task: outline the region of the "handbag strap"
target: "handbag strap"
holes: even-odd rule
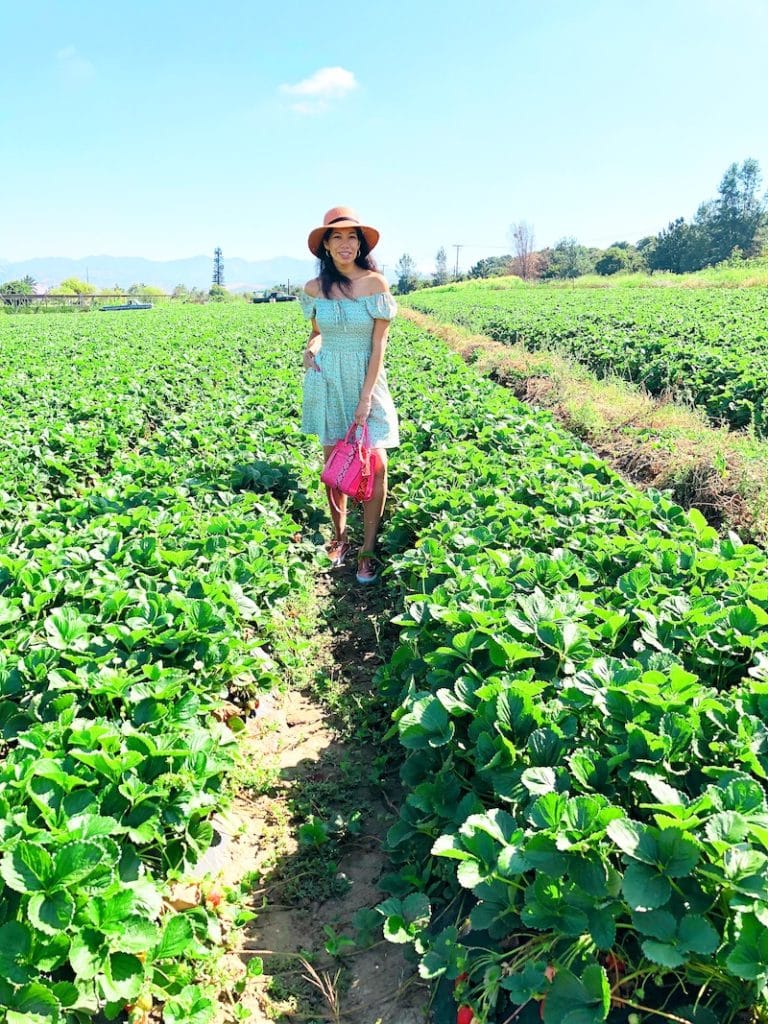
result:
[[[350,443],[357,441],[362,447],[369,448],[370,446],[367,423],[364,423],[362,427],[362,434],[358,440],[357,435],[358,425],[353,421],[349,427],[345,438],[345,442]]]

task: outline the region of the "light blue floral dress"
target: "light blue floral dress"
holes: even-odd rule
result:
[[[305,319],[315,318],[322,336],[322,346],[316,358],[319,372],[313,369],[305,371],[303,398],[302,430],[309,434],[317,435],[323,445],[332,445],[346,434],[353,421],[370,360],[374,319],[392,320],[398,308],[390,293],[383,292],[357,298],[330,299],[312,296],[301,290],[299,297]],[[371,413],[367,422],[371,447],[390,448],[399,446],[398,418],[387,382],[386,373],[383,366],[372,395]]]

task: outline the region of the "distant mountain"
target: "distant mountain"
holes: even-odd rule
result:
[[[100,255],[76,259],[53,257],[45,257],[13,262],[0,258],[0,283],[11,280],[18,280],[30,274],[44,290],[52,289],[63,280],[73,276],[90,282],[98,288],[112,288],[116,283],[125,289],[136,282],[155,286],[170,292],[177,284],[206,289],[212,284],[213,258],[208,256],[199,256],[177,260],[155,261],[141,258]],[[288,282],[301,283],[315,275],[315,261],[285,257],[259,261],[254,261],[224,256],[224,274],[226,287],[233,291],[250,291]]]

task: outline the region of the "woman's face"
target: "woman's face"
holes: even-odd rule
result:
[[[353,264],[358,254],[360,246],[357,229],[349,227],[347,228],[336,228],[332,230],[330,235],[324,244],[337,266],[343,266]]]

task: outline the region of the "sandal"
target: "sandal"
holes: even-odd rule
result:
[[[343,538],[335,538],[327,544],[326,551],[331,563],[332,567],[339,567],[343,565],[346,556],[350,549],[350,545],[344,536]]]
[[[374,565],[377,560],[373,551],[360,551],[358,554],[358,567],[356,575],[357,582],[364,585],[375,583],[380,575]]]

